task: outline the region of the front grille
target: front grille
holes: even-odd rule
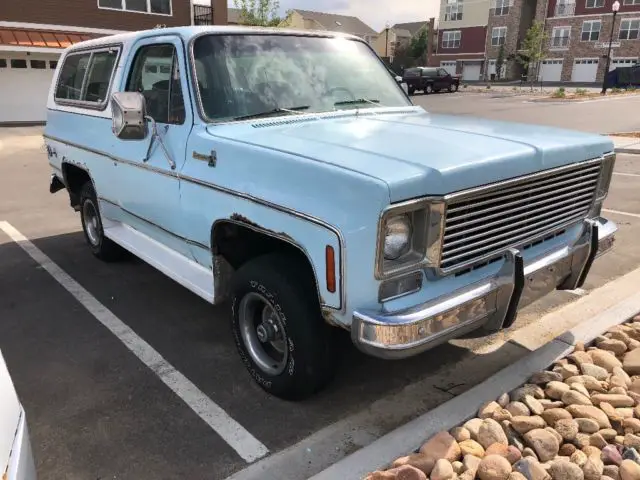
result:
[[[561,229],[569,224],[586,217],[594,197],[601,165],[601,161],[589,161],[544,173],[512,180],[497,185],[491,185],[469,194],[454,195],[447,204],[440,268],[445,271],[460,268],[481,261],[487,261],[500,255],[508,248],[523,245]]]

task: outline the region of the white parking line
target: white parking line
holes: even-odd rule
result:
[[[640,214],[631,213],[608,209],[602,209],[603,212],[611,213],[620,215],[629,216],[637,218],[640,218]]]
[[[135,355],[149,368],[203,420],[247,462],[251,462],[269,454],[268,448],[254,437],[183,375],[170,364],[155,350],[56,264],[45,254],[9,223],[4,221],[0,223],[0,228],[77,300],[101,323],[108,329]]]
[[[627,173],[613,172],[613,175],[625,176],[634,177],[640,177],[640,174]]]

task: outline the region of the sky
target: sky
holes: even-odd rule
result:
[[[439,5],[439,0],[280,0],[281,15],[287,10],[293,8],[356,16],[377,31],[382,30],[387,24],[392,25],[396,23],[419,21],[425,21],[432,17],[438,17]],[[210,4],[210,0],[194,0],[194,3]],[[234,7],[234,0],[229,0],[229,6]]]

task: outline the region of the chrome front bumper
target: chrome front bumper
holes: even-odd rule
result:
[[[584,220],[584,231],[575,243],[549,252],[525,264],[521,252],[515,248],[505,252],[505,261],[502,267],[495,275],[427,303],[415,306],[406,310],[392,312],[354,311],[351,333],[354,344],[362,351],[373,356],[390,359],[409,357],[483,326],[489,332],[512,326],[518,310],[556,289],[571,290],[582,286],[595,258],[609,251],[613,245],[617,228],[615,223],[600,217]]]

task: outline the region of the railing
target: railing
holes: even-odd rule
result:
[[[555,16],[559,17],[568,16],[573,16],[575,13],[575,3],[557,3],[555,9]]]
[[[194,25],[212,25],[212,7],[204,5],[194,5]]]

